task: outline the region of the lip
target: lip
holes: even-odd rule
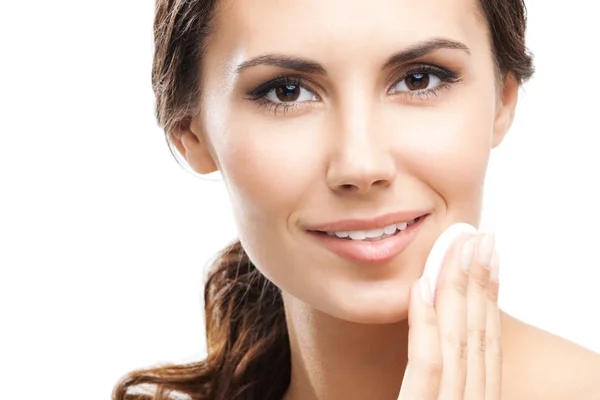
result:
[[[430,214],[430,211],[424,210],[415,210],[411,211],[404,211],[388,214],[372,219],[355,219],[343,220],[307,227],[306,230],[311,231],[329,232],[340,231],[348,231],[367,230],[378,229],[395,224],[412,220],[425,215]]]
[[[337,236],[330,236],[322,232],[308,231],[309,236],[322,246],[345,259],[362,263],[375,264],[387,262],[402,252],[411,244],[421,227],[429,220],[430,214],[425,214],[416,222],[405,229],[388,238],[376,241],[362,241],[338,238]],[[343,225],[355,227],[355,225]],[[414,218],[408,218],[409,221]],[[352,230],[360,230],[358,229],[349,229]]]

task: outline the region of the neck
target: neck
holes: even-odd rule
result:
[[[291,380],[289,389],[282,400],[332,400],[397,399],[402,382],[408,358],[408,328],[407,319],[393,324],[358,324],[338,319],[314,309],[294,298],[284,294],[284,303],[290,342],[291,358]],[[522,322],[501,311],[502,345],[504,352],[503,372],[520,370],[527,360],[520,356],[527,347],[532,347],[523,338],[531,337],[532,329]],[[527,383],[517,375],[507,374],[503,379],[503,390],[509,391]]]
[[[292,369],[290,386],[284,400],[348,400],[372,398],[379,399],[397,399],[407,361],[408,329],[407,320],[396,323],[376,325],[352,323],[338,319],[314,309],[292,297],[284,295],[284,301],[290,341]]]

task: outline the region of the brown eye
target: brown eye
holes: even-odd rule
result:
[[[278,100],[285,102],[296,101],[300,95],[301,90],[298,85],[286,85],[284,86],[280,86],[275,89]]]
[[[413,74],[405,78],[406,82],[406,86],[407,86],[409,90],[420,90],[427,89],[430,79],[428,74],[417,73],[419,74]]]
[[[297,84],[293,84],[286,84],[275,87],[268,92],[265,97],[270,101],[274,103],[284,103],[299,102],[314,101],[318,100],[317,96],[301,85]]]
[[[412,73],[406,76],[401,80],[397,83],[390,89],[390,93],[407,92],[417,92],[415,91],[423,92],[434,89],[435,87],[439,85],[442,81],[436,74],[420,72],[416,73]]]

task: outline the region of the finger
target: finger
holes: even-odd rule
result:
[[[498,300],[499,286],[498,276],[499,270],[499,256],[495,249],[492,256],[490,268],[491,271],[490,282],[488,289],[487,314],[487,325],[486,329],[487,333],[486,352],[486,400],[501,400],[502,368],[502,353],[501,336],[500,315],[497,300]]]
[[[423,277],[413,284],[410,295],[409,315],[408,319],[409,325],[408,363],[405,372],[398,400],[436,400],[438,396],[442,365],[436,316],[431,300],[431,291],[428,280]]]
[[[440,392],[440,399],[447,400],[463,399],[467,368],[466,362],[467,358],[467,311],[466,298],[469,279],[467,270],[471,263],[474,254],[475,240],[474,236],[467,236],[456,242],[446,259],[446,263],[442,269],[438,286],[438,296],[435,306],[440,333],[443,364],[443,369]]]
[[[470,267],[467,297],[467,375],[465,387],[465,400],[478,400],[485,399],[486,387],[486,339],[488,296],[488,288],[490,277],[490,271],[489,267],[494,247],[494,237],[492,233],[479,238],[477,245],[476,254]]]

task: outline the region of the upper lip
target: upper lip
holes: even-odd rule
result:
[[[420,210],[414,211],[403,211],[392,213],[369,219],[352,219],[342,220],[311,226],[306,229],[312,231],[331,232],[369,230],[378,229],[395,224],[403,222],[407,222],[422,216],[429,214],[429,212]]]

